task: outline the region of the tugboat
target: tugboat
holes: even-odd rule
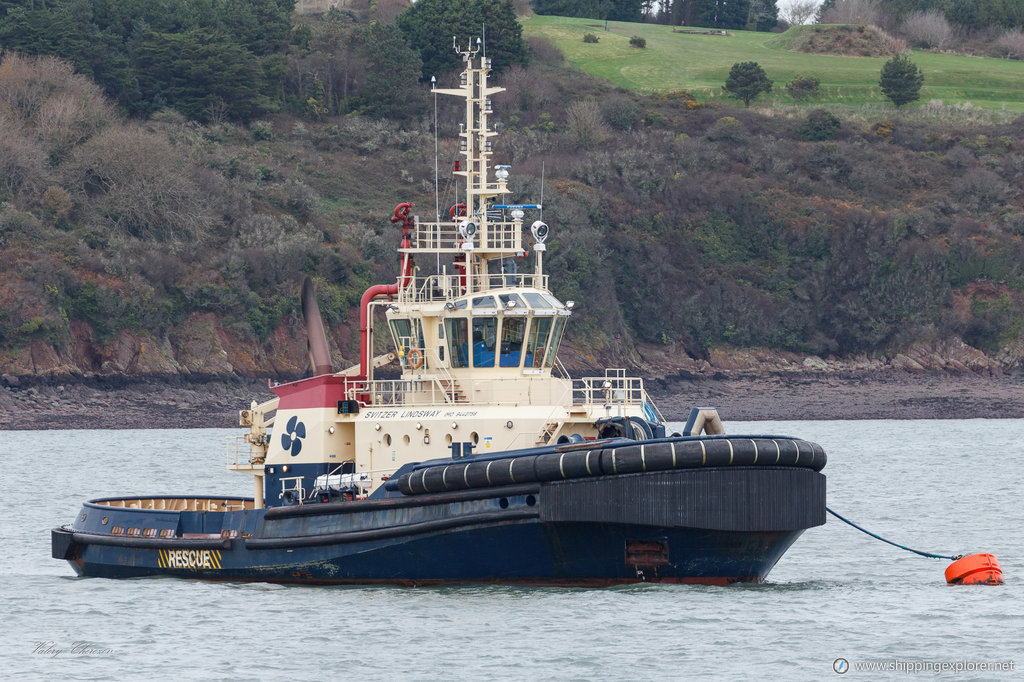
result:
[[[682,433],[671,433],[640,379],[613,368],[599,376],[571,378],[556,356],[575,303],[553,296],[542,264],[549,228],[541,219],[541,204],[507,203],[509,166],[492,164],[491,96],[503,90],[488,84],[490,64],[477,45],[458,50],[466,64],[458,87],[433,92],[464,98],[466,111],[456,172],[465,191],[443,220],[421,221],[409,203],[398,204],[391,219],[401,230],[397,281],[368,288],[360,301],[360,364],[335,372],[310,280],[304,281],[302,297],[314,377],[271,387],[277,398],[240,411],[240,424],[249,430],[229,448],[228,468],[253,477],[253,497],[150,496],[94,499],[86,502],[72,524],[52,529],[52,557],[67,561],[79,575],[115,578],[166,576],[211,580],[323,584],[521,583],[578,586],[645,582],[725,584],[738,581],[760,582],[804,530],[825,523],[825,454],[816,443],[780,436],[727,436],[715,409],[694,408]],[[374,358],[374,315],[387,320],[394,351]],[[401,378],[377,379],[374,371],[397,361]],[[424,262],[437,267],[433,274],[420,274]],[[532,249],[532,269],[522,266]]]

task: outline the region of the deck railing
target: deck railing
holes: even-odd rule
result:
[[[363,405],[398,407],[458,405],[464,404],[487,405],[520,404],[522,399],[515,386],[503,391],[503,384],[519,384],[523,379],[489,379],[485,381],[459,381],[451,377],[434,377],[420,380],[382,380],[349,384],[347,399],[360,401]],[[639,405],[650,404],[642,378],[625,376],[624,370],[609,370],[605,376],[563,380],[553,376],[547,384],[548,395],[534,383],[529,392],[533,400],[559,404],[571,396],[572,406]]]
[[[475,294],[495,289],[514,287],[529,287],[547,289],[548,276],[527,272],[516,272],[508,271],[503,273],[491,273],[480,275],[436,274],[425,277],[412,277],[406,286],[400,289],[398,296],[399,302],[433,302],[446,301],[462,295],[468,290]]]

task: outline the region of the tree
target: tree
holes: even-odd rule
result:
[[[750,0],[748,12],[748,26],[752,23],[757,31],[767,32],[777,25],[778,21],[778,9],[775,0]]]
[[[902,105],[919,99],[921,87],[924,81],[923,73],[910,59],[909,55],[897,55],[885,63],[881,71],[881,77],[879,83],[882,93],[898,107]]]
[[[724,88],[731,96],[743,101],[745,106],[749,107],[750,102],[761,94],[771,92],[772,88],[772,82],[757,62],[742,62],[733,65],[725,84]]]
[[[809,76],[798,76],[786,84],[785,88],[788,93],[798,104],[801,100],[819,96],[820,91],[820,81],[817,77]]]
[[[779,10],[784,21],[793,26],[800,25],[807,23],[816,15],[818,7],[816,0],[794,0]]]
[[[427,102],[423,92],[417,84],[421,69],[419,57],[404,41],[401,32],[391,26],[374,24],[359,29],[356,33],[366,64],[365,80],[361,92],[361,110],[368,115],[396,119],[406,119],[414,117],[423,111]]]
[[[395,19],[395,25],[401,30],[411,47],[420,54],[423,64],[421,80],[429,80],[431,76],[439,76],[461,67],[461,60],[452,47],[452,36],[463,49],[482,36],[482,27],[486,26],[486,51],[494,70],[499,72],[515,63],[525,64],[529,63],[529,54],[522,36],[522,28],[515,15],[514,6],[511,0],[419,0]]]

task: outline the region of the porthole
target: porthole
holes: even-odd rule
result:
[[[471,439],[474,445],[480,444],[479,443],[479,436],[477,432],[472,432],[471,435]]]
[[[384,439],[385,444],[389,447],[392,443],[392,439],[390,435],[391,434],[385,434]]]
[[[453,441],[453,438],[451,434],[449,433],[450,434],[446,434],[445,438],[446,442],[446,445],[451,445]]]
[[[403,444],[407,446],[410,444],[410,438],[408,434],[407,434],[403,436]]]

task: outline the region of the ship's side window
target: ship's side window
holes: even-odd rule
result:
[[[423,363],[424,347],[422,329],[420,320],[392,319],[390,323],[396,348],[400,349],[404,352],[401,354],[403,366],[408,365],[410,351],[417,350],[420,359],[419,363]]]
[[[544,365],[546,367],[551,367],[554,363],[558,349],[565,326],[566,317],[558,317],[555,321],[550,343]]]
[[[410,320],[406,319],[391,319],[390,324],[394,340],[395,347],[403,351],[401,355],[403,358],[411,346],[412,330]]]
[[[497,317],[481,317],[473,319],[473,366],[478,367],[494,367],[497,326]]]
[[[450,355],[450,366],[454,368],[465,367],[469,366],[468,355],[468,320],[465,318],[447,318],[445,322]]]
[[[527,338],[526,354],[525,359],[525,366],[530,367],[538,367],[542,366],[544,353],[552,324],[552,318],[548,317],[534,317]]]
[[[500,356],[500,367],[518,367],[520,363],[524,337],[526,320],[522,317],[506,317],[502,322]]]

